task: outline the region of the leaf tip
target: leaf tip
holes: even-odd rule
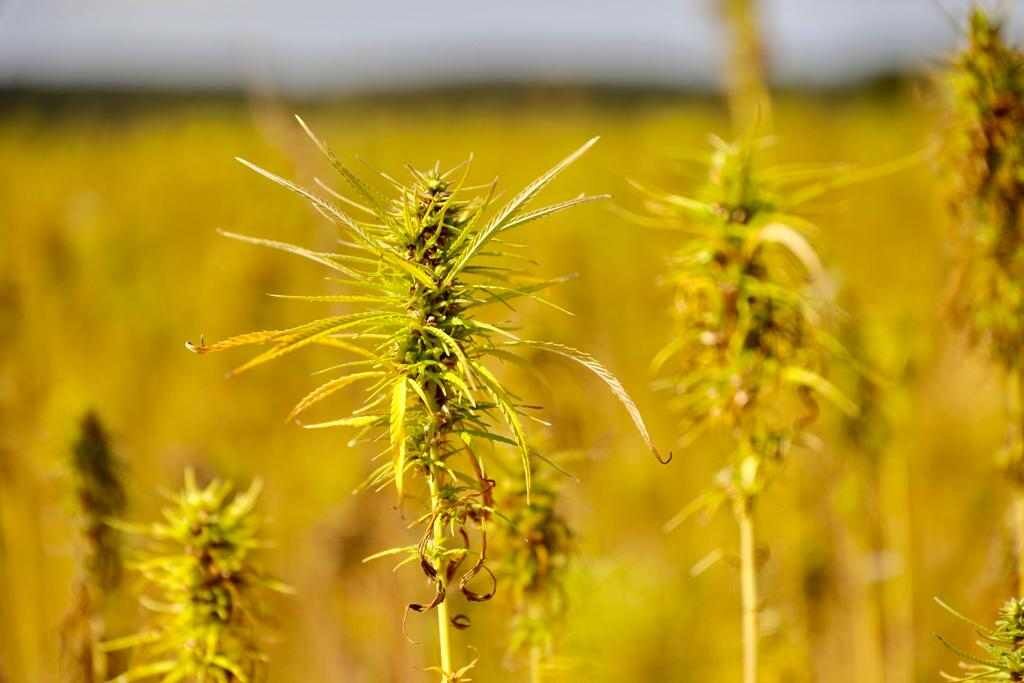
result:
[[[208,348],[205,342],[205,335],[201,335],[198,345],[188,340],[185,343],[185,348],[189,351],[196,354],[203,354],[207,352]]]

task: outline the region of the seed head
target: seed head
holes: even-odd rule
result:
[[[145,581],[148,594],[141,602],[153,615],[148,628],[137,635],[106,643],[107,650],[137,647],[144,661],[116,679],[115,683],[153,678],[200,683],[231,683],[251,681],[266,659],[260,644],[261,621],[266,612],[264,592],[288,590],[267,576],[254,563],[253,554],[265,545],[259,536],[259,521],[254,510],[261,486],[257,481],[245,493],[235,494],[232,484],[217,480],[199,488],[191,471],[187,471],[183,491],[171,497],[171,505],[163,510],[164,521],[147,526],[122,525],[126,530],[148,539],[151,545],[133,565]]]
[[[497,574],[508,585],[515,611],[509,654],[520,654],[535,647],[547,655],[552,654],[556,629],[563,620],[567,605],[564,582],[575,548],[574,535],[567,521],[557,510],[558,497],[555,488],[544,482],[536,486],[529,501],[521,490],[510,495],[503,501],[503,516],[497,546],[497,554],[501,559]]]
[[[685,439],[688,443],[709,429],[720,426],[737,441],[734,462],[723,482],[728,490],[743,497],[754,497],[763,487],[772,468],[779,463],[816,415],[821,398],[852,414],[857,408],[823,375],[826,369],[842,352],[827,330],[828,282],[818,256],[807,237],[809,223],[799,213],[802,206],[834,185],[823,170],[784,167],[765,168],[759,163],[760,143],[748,140],[731,144],[718,141],[709,161],[706,185],[695,198],[666,193],[651,193],[647,206],[654,215],[686,233],[684,244],[674,259],[670,281],[675,290],[676,337],[654,360],[657,371],[678,359],[675,370],[660,385],[670,392],[670,406],[683,417]],[[794,190],[794,180],[812,180]]]
[[[1024,171],[1024,59],[1024,52],[1004,41],[1002,24],[989,18],[979,7],[971,13],[967,45],[954,60],[947,76],[953,100],[947,144],[947,165],[951,179],[950,207],[960,229],[960,265],[955,292],[954,313],[972,341],[988,348],[997,361],[1010,370],[1019,367],[1024,346]]]
[[[385,462],[371,474],[366,485],[379,490],[393,485],[402,500],[412,479],[429,504],[418,519],[422,531],[418,544],[385,551],[377,556],[398,555],[418,565],[435,592],[429,601],[407,606],[416,613],[442,605],[454,584],[468,601],[488,600],[495,590],[492,571],[487,567],[487,526],[493,511],[493,487],[483,456],[495,446],[510,446],[518,453],[527,493],[531,487],[530,452],[522,422],[530,409],[494,374],[496,361],[513,358],[525,347],[541,349],[575,360],[599,376],[624,404],[650,446],[639,412],[618,381],[590,355],[558,344],[522,339],[507,326],[486,321],[480,311],[493,303],[508,307],[521,298],[539,299],[540,293],[555,283],[523,270],[517,246],[506,241],[507,233],[525,224],[602,197],[584,195],[538,208],[528,208],[531,201],[560,173],[597,142],[592,139],[496,209],[493,183],[481,189],[466,187],[469,162],[444,172],[438,164],[427,170],[410,169],[410,180],[403,182],[382,174],[394,193],[386,200],[348,169],[307,127],[306,131],[358,197],[352,200],[320,183],[320,195],[245,162],[257,172],[303,196],[342,231],[341,250],[327,253],[267,240],[230,236],[300,255],[330,269],[351,293],[297,297],[312,302],[358,304],[363,310],[319,319],[291,329],[246,334],[211,345],[189,346],[200,353],[256,343],[270,347],[237,370],[242,371],[312,344],[333,347],[351,358],[326,370],[337,374],[298,402],[290,417],[297,417],[333,394],[359,382],[366,386],[364,405],[347,417],[305,425],[309,428],[349,427],[358,430],[354,441],[387,441]],[[468,625],[468,617],[456,614],[451,623],[459,629]]]
[[[980,638],[978,645],[984,652],[984,656],[979,657],[971,655],[950,644],[944,638],[939,638],[945,645],[962,658],[960,665],[961,675],[941,674],[945,680],[957,682],[968,681],[1009,680],[1013,681],[1024,680],[1024,599],[1011,598],[1001,608],[994,628],[989,628],[971,621],[937,598],[938,603],[957,618],[973,626]]]

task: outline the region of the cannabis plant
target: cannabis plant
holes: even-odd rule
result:
[[[972,341],[985,347],[1007,375],[1009,424],[1007,443],[998,460],[1017,489],[1017,515],[1018,594],[1024,595],[1024,383],[1021,379],[1024,344],[1024,52],[1004,42],[1001,23],[991,20],[981,9],[975,9],[970,16],[967,47],[954,59],[948,75],[953,107],[947,142],[947,162],[953,182],[949,203],[960,230],[960,262],[955,284],[954,312]]]
[[[577,361],[598,375],[624,404],[649,445],[648,435],[636,408],[618,381],[591,356],[559,344],[525,340],[506,326],[486,321],[479,312],[492,303],[508,308],[518,298],[540,299],[539,293],[556,282],[524,272],[519,248],[505,239],[512,229],[601,197],[583,195],[535,209],[528,206],[538,193],[597,141],[590,140],[495,210],[495,183],[480,194],[466,184],[470,162],[442,172],[440,165],[423,170],[412,169],[406,183],[382,174],[393,193],[387,200],[346,167],[301,121],[304,129],[355,193],[353,200],[318,181],[318,191],[305,189],[243,160],[242,164],[300,195],[341,230],[338,251],[316,251],[280,242],[230,235],[243,241],[282,250],[311,260],[332,272],[343,293],[291,297],[322,304],[353,304],[358,310],[330,315],[289,329],[249,333],[211,345],[189,346],[199,354],[247,345],[261,345],[267,348],[235,371],[240,372],[311,345],[331,347],[347,358],[323,371],[335,375],[299,401],[289,417],[296,418],[337,392],[357,384],[364,385],[365,403],[350,416],[304,425],[308,428],[348,427],[357,430],[353,441],[386,442],[381,455],[387,456],[366,483],[377,490],[392,485],[400,498],[423,500],[418,543],[382,552],[418,565],[433,591],[429,600],[408,604],[412,612],[436,610],[442,680],[462,680],[472,664],[456,668],[451,650],[450,629],[467,627],[470,619],[464,614],[450,615],[447,597],[457,591],[471,602],[487,601],[495,592],[494,575],[488,564],[488,525],[494,511],[493,486],[485,458],[494,446],[508,446],[518,453],[527,497],[531,491],[530,451],[523,422],[531,408],[504,385],[495,372],[495,361],[516,359],[517,349],[537,348]]]
[[[71,466],[82,544],[78,575],[74,589],[74,606],[66,618],[62,631],[63,670],[67,680],[79,683],[98,683],[106,679],[109,671],[107,658],[98,646],[105,637],[106,625],[105,615],[111,595],[121,583],[122,569],[121,539],[119,533],[108,522],[124,513],[125,496],[116,459],[112,452],[108,435],[96,414],[90,411],[82,418],[79,437],[72,450]]]
[[[232,484],[217,479],[200,488],[192,471],[186,471],[184,489],[170,498],[170,505],[163,510],[163,521],[147,525],[119,524],[121,528],[149,542],[141,557],[131,565],[146,583],[146,594],[140,603],[153,614],[146,629],[135,635],[107,642],[105,650],[137,648],[138,664],[113,680],[118,683],[156,678],[162,681],[186,681],[194,683],[246,683],[254,680],[266,660],[260,640],[267,591],[287,591],[284,586],[264,573],[255,563],[253,555],[267,544],[260,538],[260,521],[254,510],[262,485],[255,481],[246,492],[236,493]]]
[[[828,331],[829,304],[826,278],[818,254],[807,239],[811,227],[799,211],[830,188],[855,178],[825,180],[830,172],[803,167],[765,167],[758,159],[764,144],[748,138],[734,144],[717,140],[707,168],[707,183],[695,197],[648,191],[647,207],[659,223],[680,230],[685,238],[673,260],[669,281],[675,292],[674,314],[676,326],[673,340],[654,358],[654,369],[666,377],[658,384],[668,392],[668,404],[680,417],[684,443],[689,444],[710,430],[731,436],[731,455],[714,488],[683,513],[730,503],[739,526],[743,615],[744,681],[756,681],[758,608],[754,519],[756,503],[794,445],[802,443],[823,399],[850,414],[857,409],[822,373],[844,353]]]
[[[557,509],[559,495],[554,482],[547,480],[537,481],[528,500],[525,489],[513,490],[502,503],[502,518],[498,524],[497,554],[500,559],[496,574],[509,585],[515,613],[509,650],[511,655],[527,655],[529,663],[531,683],[543,681],[545,666],[553,654],[557,628],[564,619],[567,603],[564,580],[574,551],[574,535],[567,521]]]
[[[720,0],[721,10],[729,36],[728,44],[730,48],[727,71],[727,91],[730,116],[739,133],[744,133],[752,129],[770,130],[771,103],[766,84],[767,64],[765,47],[759,25],[758,4],[757,0]]]
[[[977,644],[984,652],[984,656],[974,656],[952,645],[940,636],[940,640],[961,658],[961,675],[940,674],[945,680],[954,682],[975,681],[1024,681],[1024,600],[1011,598],[1001,608],[993,629],[972,621],[938,599],[940,605],[956,617],[974,628],[980,639]]]

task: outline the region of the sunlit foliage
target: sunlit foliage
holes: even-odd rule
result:
[[[967,46],[956,56],[948,73],[953,109],[947,137],[948,165],[954,182],[950,203],[960,228],[960,271],[956,284],[956,312],[973,340],[988,347],[995,358],[1008,369],[1019,369],[1024,345],[1024,52],[1005,42],[1001,23],[990,18],[982,9],[976,9],[970,16]]]
[[[846,355],[829,331],[830,285],[818,255],[806,236],[814,229],[799,211],[833,185],[820,179],[836,172],[804,167],[766,167],[760,162],[760,144],[746,140],[735,143],[717,141],[709,162],[706,186],[694,197],[668,193],[651,193],[647,206],[659,221],[682,232],[683,245],[673,260],[669,280],[675,291],[675,338],[655,357],[654,368],[668,378],[660,383],[669,396],[669,407],[681,417],[681,433],[686,444],[715,428],[730,434],[735,444],[730,463],[719,481],[720,491],[732,500],[752,500],[760,494],[773,472],[817,415],[819,400],[832,402],[847,414],[858,410],[823,374],[829,363]]]
[[[510,492],[502,502],[503,518],[498,521],[498,555],[501,559],[497,572],[499,577],[507,582],[515,612],[509,649],[512,656],[527,656],[532,672],[532,680],[540,680],[542,671],[554,656],[556,636],[563,623],[568,601],[565,584],[568,569],[575,552],[574,532],[558,507],[559,490],[550,475],[535,486],[529,499],[524,490]]]
[[[148,593],[141,603],[153,614],[147,629],[135,635],[105,643],[107,651],[135,647],[142,661],[115,679],[115,683],[157,678],[162,681],[187,681],[195,683],[246,683],[254,680],[266,659],[260,642],[262,619],[267,610],[267,592],[288,590],[256,566],[253,555],[266,545],[259,535],[260,521],[254,510],[262,486],[256,481],[247,491],[235,494],[232,484],[216,479],[203,488],[197,485],[193,472],[186,471],[184,489],[171,498],[171,505],[163,510],[164,521],[146,525],[119,525],[125,530],[148,540],[150,544],[133,566],[146,582]]]
[[[973,627],[980,639],[977,644],[984,652],[983,656],[977,657],[961,650],[942,639],[949,648],[961,656],[963,660],[960,664],[961,672],[958,676],[943,672],[942,676],[945,680],[955,682],[1005,680],[1013,681],[1024,680],[1024,651],[1019,647],[1024,638],[1024,600],[1011,598],[1001,608],[993,629],[972,621],[942,602],[938,601],[945,609],[961,620]]]
[[[525,271],[507,234],[520,226],[601,197],[584,195],[538,208],[527,206],[555,177],[597,142],[593,138],[495,210],[495,183],[479,188],[466,186],[470,162],[444,172],[439,165],[424,171],[412,169],[407,184],[384,175],[394,194],[386,200],[339,161],[303,124],[307,132],[358,197],[352,200],[319,182],[320,195],[243,161],[259,173],[301,195],[342,231],[341,251],[324,253],[274,241],[230,235],[242,240],[299,255],[326,267],[347,293],[291,297],[310,302],[359,305],[360,310],[318,319],[294,328],[245,334],[210,345],[189,346],[199,354],[253,344],[269,347],[236,370],[240,372],[310,345],[326,345],[353,358],[323,370],[335,376],[301,399],[292,412],[292,419],[339,391],[360,382],[366,387],[364,405],[347,417],[305,425],[309,428],[348,427],[357,430],[352,443],[385,441],[384,460],[366,483],[377,490],[393,485],[400,498],[407,493],[407,478],[414,477],[425,486],[429,501],[418,520],[422,532],[418,543],[385,551],[376,556],[396,555],[417,564],[434,590],[430,600],[408,604],[414,613],[438,609],[442,677],[449,681],[460,677],[451,661],[447,627],[466,628],[470,618],[462,614],[448,616],[446,598],[453,587],[472,603],[490,600],[497,587],[487,563],[487,526],[494,510],[493,485],[484,457],[493,445],[507,445],[518,451],[527,497],[531,487],[530,448],[523,423],[531,408],[501,383],[493,368],[496,360],[516,360],[517,349],[542,349],[574,360],[598,375],[624,404],[648,445],[653,449],[638,410],[618,381],[591,356],[561,344],[523,339],[506,326],[487,322],[477,312],[492,303],[507,307],[521,297],[541,300],[538,293],[556,283]]]

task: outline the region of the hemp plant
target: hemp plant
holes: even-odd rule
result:
[[[958,271],[955,278],[953,313],[974,344],[985,348],[1007,377],[1008,436],[998,461],[1015,490],[1014,508],[1017,566],[1016,593],[1024,597],[1024,384],[1022,380],[1024,352],[1024,51],[1005,43],[1002,25],[977,7],[970,14],[967,45],[953,60],[947,76],[952,98],[951,121],[947,131],[947,164],[952,181],[949,205],[960,230]]]
[[[757,0],[720,0],[720,9],[729,38],[729,51],[727,63],[727,92],[730,117],[740,132],[753,128],[770,128],[771,112],[771,101],[766,84],[768,67],[764,42],[759,26],[759,9]]]
[[[601,197],[583,195],[538,208],[527,208],[538,193],[596,142],[594,138],[565,158],[495,210],[495,182],[477,189],[466,185],[470,161],[443,172],[439,164],[425,170],[411,169],[407,183],[382,174],[394,193],[386,200],[348,168],[298,119],[303,128],[358,197],[349,199],[318,180],[318,191],[308,190],[241,159],[249,168],[305,198],[343,233],[336,252],[315,251],[285,243],[230,234],[233,238],[305,257],[328,269],[348,292],[290,298],[319,303],[357,305],[361,310],[320,318],[293,328],[244,334],[210,345],[188,345],[195,352],[204,353],[258,344],[269,347],[234,372],[238,373],[311,345],[328,346],[349,358],[325,370],[336,375],[300,400],[289,417],[295,418],[335,393],[361,382],[365,387],[363,405],[347,417],[304,425],[308,428],[347,427],[357,430],[351,443],[384,441],[383,462],[369,477],[367,485],[380,491],[392,484],[399,498],[420,501],[419,542],[381,552],[373,557],[400,556],[402,563],[415,563],[433,589],[429,601],[409,603],[406,613],[436,611],[441,680],[463,681],[474,663],[456,667],[449,631],[470,625],[466,614],[450,614],[448,598],[456,590],[472,603],[491,599],[497,584],[488,563],[488,529],[495,505],[493,491],[496,482],[488,475],[484,446],[507,446],[519,453],[526,496],[531,490],[530,448],[522,422],[531,408],[503,384],[493,369],[495,360],[515,360],[517,349],[541,349],[579,362],[602,379],[625,406],[649,447],[653,449],[641,416],[619,382],[591,356],[560,344],[522,339],[507,326],[484,321],[480,309],[493,303],[508,307],[518,298],[540,299],[539,292],[558,282],[523,271],[518,246],[504,240],[512,229]]]
[[[169,497],[171,505],[163,510],[163,521],[148,525],[118,524],[121,528],[150,542],[133,566],[148,587],[140,603],[153,614],[145,631],[103,644],[107,651],[136,648],[143,661],[116,678],[111,683],[125,683],[156,678],[164,682],[179,681],[195,683],[250,683],[267,661],[260,640],[267,591],[285,592],[289,589],[263,572],[254,562],[253,554],[267,545],[260,537],[260,520],[254,511],[262,485],[255,481],[247,491],[236,493],[231,483],[215,479],[203,488],[197,485],[193,471],[187,470],[183,491]]]
[[[553,656],[557,626],[564,620],[567,605],[565,577],[575,551],[574,534],[568,522],[557,509],[559,497],[557,487],[545,478],[535,483],[530,496],[521,488],[510,493],[502,506],[502,518],[499,522],[497,575],[509,584],[515,615],[511,627],[510,655],[527,654],[531,683],[543,681],[546,663]]]
[[[73,447],[70,466],[83,542],[72,610],[65,619],[62,632],[63,671],[68,680],[78,683],[99,683],[107,678],[110,668],[106,657],[99,645],[105,637],[107,613],[111,596],[120,586],[122,578],[122,551],[120,534],[109,522],[125,513],[125,498],[118,463],[112,451],[109,437],[95,412],[87,412],[81,421],[80,434]]]
[[[688,445],[709,431],[729,436],[731,454],[715,485],[668,524],[670,528],[698,510],[711,511],[728,502],[739,528],[742,612],[743,681],[754,683],[758,669],[758,596],[754,515],[758,501],[793,447],[804,442],[822,399],[853,415],[858,409],[824,375],[830,365],[846,355],[828,330],[829,304],[827,281],[820,259],[807,237],[813,227],[799,212],[828,190],[864,177],[860,174],[836,175],[834,171],[798,166],[764,166],[759,159],[764,144],[749,137],[734,144],[715,139],[705,185],[695,197],[645,190],[650,218],[643,220],[682,231],[685,237],[667,280],[674,289],[675,336],[653,360],[654,372],[665,375],[658,385],[668,392],[668,406],[680,416],[684,445]]]
[[[1024,681],[1024,650],[1019,646],[1024,640],[1024,600],[1011,598],[1003,605],[993,628],[986,627],[967,618],[940,600],[936,600],[942,607],[959,619],[972,626],[980,638],[977,644],[984,652],[984,656],[974,656],[954,646],[939,635],[940,640],[951,650],[961,657],[960,668],[962,673],[958,676],[940,672],[944,680],[954,682],[979,681]]]

